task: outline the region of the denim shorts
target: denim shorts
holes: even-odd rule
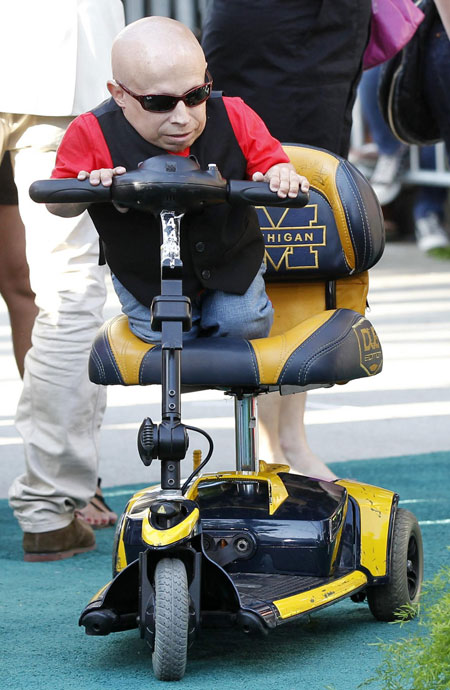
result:
[[[201,336],[216,337],[235,337],[247,339],[265,338],[269,333],[273,322],[273,310],[272,305],[265,291],[264,273],[267,267],[263,263],[256,276],[243,296],[216,290],[205,290],[192,301],[192,329],[183,335],[186,340]],[[150,322],[150,309],[138,301],[120,282],[116,276],[112,275],[112,281],[122,307],[122,311],[128,318],[130,330],[138,337],[146,342],[157,343],[161,341],[161,332],[151,331]]]

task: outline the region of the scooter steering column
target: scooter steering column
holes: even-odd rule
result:
[[[160,212],[162,238],[161,255],[161,295],[154,298],[151,309],[151,322],[152,330],[161,331],[162,367],[161,379],[162,389],[161,425],[154,424],[148,417],[143,421],[138,436],[139,453],[144,464],[149,465],[154,458],[159,458],[161,462],[161,486],[163,490],[177,491],[181,489],[180,480],[180,461],[185,457],[189,442],[188,435],[185,427],[181,422],[181,356],[183,331],[189,331],[192,326],[192,312],[190,299],[182,294],[182,270],[183,266],[180,256],[180,223],[184,214],[165,210]]]

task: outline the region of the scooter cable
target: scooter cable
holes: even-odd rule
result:
[[[214,449],[214,444],[212,439],[210,435],[202,429],[184,424],[185,428],[199,433],[204,436],[207,440],[209,444],[209,450],[205,458],[196,469],[195,469],[184,483],[181,490],[183,495],[186,491],[189,485],[192,480],[203,468],[207,463],[211,457]]]

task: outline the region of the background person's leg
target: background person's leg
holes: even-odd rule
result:
[[[31,333],[37,311],[29,278],[29,270],[26,258],[25,243],[25,229],[18,210],[17,192],[14,182],[9,151],[3,157],[0,168],[0,292],[7,306],[10,320],[14,353],[20,375],[23,379],[24,367],[24,358],[31,345]]]
[[[445,208],[448,191],[446,187],[428,186],[423,185],[417,189],[416,197],[414,206],[415,232],[417,244],[418,248],[424,251],[430,251],[443,248],[450,247],[450,240],[444,228]],[[433,170],[435,167],[435,146],[426,146],[420,148],[420,164],[423,169]]]
[[[98,437],[106,400],[106,390],[91,383],[88,378],[87,367],[91,343],[102,320],[102,311],[106,295],[104,268],[98,266],[98,236],[87,213],[72,219],[63,219],[49,214],[44,205],[35,204],[29,199],[28,188],[35,179],[49,178],[54,162],[56,146],[64,129],[43,124],[28,128],[18,147],[15,158],[15,178],[19,193],[19,206],[26,229],[28,259],[31,283],[39,310],[32,336],[33,345],[25,360],[24,388],[17,411],[16,425],[24,440],[26,472],[15,480],[10,490],[10,501],[23,532],[36,533],[53,531],[67,526],[72,521],[75,509],[84,507],[96,491],[98,461]]]
[[[370,180],[372,186],[382,206],[389,204],[397,198],[402,188],[401,179],[401,173],[406,163],[408,148],[394,136],[384,120],[379,107],[377,94],[380,74],[380,67],[375,67],[363,73],[359,87],[359,91],[362,113],[373,141],[378,149],[378,158]]]
[[[37,312],[33,292],[30,285],[28,268],[25,251],[25,232],[17,206],[5,205],[0,205],[0,292],[5,301],[8,309],[11,327],[14,354],[19,372],[22,379],[24,374],[24,358],[31,346],[31,333]]]
[[[293,472],[328,480],[336,479],[337,477],[311,449],[307,441],[304,423],[304,416],[306,400],[306,393],[301,393],[283,396],[272,393],[268,395],[262,395],[258,397],[258,410],[260,423],[260,459],[272,462],[288,464]]]

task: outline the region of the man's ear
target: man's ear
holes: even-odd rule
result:
[[[125,106],[124,97],[124,91],[115,81],[109,80],[107,83],[107,87],[112,97],[120,108],[122,108]]]

